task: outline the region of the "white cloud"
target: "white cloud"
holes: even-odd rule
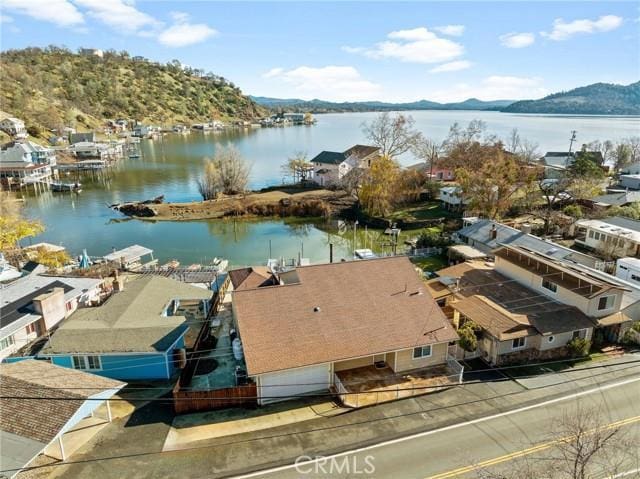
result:
[[[279,68],[274,68],[263,74],[263,78],[282,81],[293,88],[296,96],[306,99],[318,98],[331,101],[349,101],[370,100],[378,98],[382,90],[380,86],[363,78],[353,66],[335,66],[315,67],[301,66],[294,69],[286,70]]]
[[[444,26],[433,27],[435,28],[433,29],[445,35],[454,36],[462,36],[465,30],[465,25],[446,25]]]
[[[77,26],[84,23],[84,19],[82,13],[71,3],[67,0],[2,0],[2,6],[4,10],[21,14],[26,15],[35,19],[49,22],[64,27]]]
[[[553,21],[553,29],[550,33],[541,31],[541,35],[556,41],[565,40],[577,34],[589,34],[614,30],[621,26],[624,20],[621,17],[613,15],[600,16],[597,20],[583,19],[575,20],[567,23],[561,17]]]
[[[542,78],[536,77],[523,77],[494,75],[485,78],[478,83],[472,85],[465,83],[456,84],[447,89],[432,92],[429,98],[435,101],[446,102],[462,101],[471,98],[476,98],[487,101],[505,99],[509,100],[534,99],[542,97],[548,94],[548,90],[544,87]]]
[[[0,23],[13,23],[14,19],[8,15],[0,14]]]
[[[470,68],[473,65],[472,62],[465,60],[461,60],[442,64],[435,67],[430,70],[431,73],[451,72],[463,70]]]
[[[518,33],[512,32],[500,36],[499,38],[503,46],[510,48],[521,48],[526,47],[532,45],[535,41],[535,34],[526,32],[524,33]]]
[[[144,27],[157,27],[160,23],[151,16],[137,9],[133,2],[124,0],[75,0],[76,4],[86,9],[88,15],[109,26],[117,30],[129,33],[134,33]]]
[[[216,30],[205,24],[195,24],[189,23],[189,18],[188,14],[180,12],[172,12],[171,15],[176,23],[160,32],[158,36],[158,41],[165,46],[174,47],[182,47],[202,42],[218,34]]]
[[[389,40],[378,43],[371,48],[355,47],[343,47],[343,50],[352,53],[360,53],[375,59],[389,58],[412,63],[438,63],[451,60],[463,54],[464,50],[462,45],[451,40],[439,37],[424,27],[395,31],[388,34]]]

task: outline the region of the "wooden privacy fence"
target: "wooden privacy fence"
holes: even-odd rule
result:
[[[176,414],[181,414],[205,411],[230,407],[257,407],[257,388],[256,384],[211,390],[182,390],[177,382],[173,390],[174,410]]]

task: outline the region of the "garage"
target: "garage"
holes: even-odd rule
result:
[[[263,374],[259,376],[259,390],[260,404],[265,404],[289,399],[293,399],[292,396],[304,395],[309,393],[328,390],[330,385],[330,364],[326,363],[324,364],[285,370],[285,371]]]

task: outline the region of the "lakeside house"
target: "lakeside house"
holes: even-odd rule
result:
[[[454,241],[468,245],[489,257],[493,257],[493,251],[502,245],[509,245],[522,246],[536,252],[545,254],[551,257],[584,265],[593,268],[600,269],[604,268],[604,263],[590,256],[571,249],[549,240],[543,239],[531,234],[531,225],[525,223],[519,229],[496,221],[474,217],[463,218],[463,228],[457,231],[453,237]]]
[[[464,199],[462,195],[462,189],[458,186],[445,186],[441,187],[438,195],[438,199],[441,203],[442,207],[450,211],[462,211],[467,204],[468,204],[468,200]]]
[[[640,174],[624,174],[619,176],[619,187],[624,188],[635,190],[635,193],[640,193],[640,192],[636,190],[640,190]],[[640,201],[640,199],[638,199],[634,201]]]
[[[349,172],[355,168],[367,169],[371,167],[372,162],[379,158],[379,148],[374,146],[360,145],[355,145],[343,152],[323,151],[310,160],[314,167],[313,178],[320,186],[330,186],[338,184]]]
[[[630,282],[636,284],[640,287],[640,258],[627,257],[623,258],[619,258],[616,262],[616,268],[615,275],[616,277]]]
[[[9,135],[17,139],[23,139],[27,137],[27,131],[25,125],[23,121],[17,118],[13,117],[8,117],[0,120],[0,129]]]
[[[583,155],[587,155],[595,162],[600,165],[604,164],[604,159],[601,152],[597,151],[579,151],[575,152],[546,152],[544,156],[539,160],[544,169],[544,177],[548,179],[559,179],[564,177],[568,168],[573,164],[576,158],[579,158]]]
[[[74,145],[78,143],[95,143],[97,140],[96,133],[92,131],[93,132],[73,132],[69,133],[69,144]]]
[[[2,300],[0,311],[0,360],[23,350],[28,351],[31,343],[51,331],[80,307],[88,306],[99,301],[106,293],[101,279],[75,277],[47,276],[40,274],[42,266],[33,272],[2,286],[0,293]]]
[[[596,251],[609,257],[619,258],[627,256],[636,257],[640,257],[640,221],[624,217],[609,217],[601,219],[586,219],[577,221],[574,226],[576,244],[580,245],[588,249]]]
[[[211,291],[159,276],[143,275],[125,283],[121,277],[114,281],[114,294],[101,306],[79,310],[60,325],[36,357],[49,359],[55,365],[88,371],[99,375],[122,380],[142,380],[169,379],[180,367],[180,352],[185,346],[185,337],[190,329],[190,321],[195,322],[199,330],[201,321],[189,314],[191,307],[207,312],[212,295]]]
[[[101,58],[103,58],[104,54],[103,50],[99,49],[91,48],[79,48],[78,51],[79,55],[86,56],[93,56]]]
[[[0,181],[6,185],[16,184],[18,186],[23,186],[32,183],[48,181],[56,173],[55,168],[57,163],[55,154],[53,149],[43,147],[28,140],[6,143],[0,150]]]
[[[597,327],[603,340],[619,341],[634,322],[640,320],[640,290],[607,274],[516,245],[504,245],[494,250],[495,264],[484,261],[469,261],[438,271],[439,277],[428,281],[426,286],[446,312],[456,328],[464,327],[465,321],[471,321],[481,328],[477,349],[470,352],[458,350],[459,358],[481,357],[492,364],[499,365],[560,358],[568,356],[567,343],[576,338],[591,340]]]
[[[622,169],[621,173],[623,174],[632,175],[636,175],[640,174],[640,161],[631,164]]]
[[[463,368],[448,356],[448,344],[459,338],[424,286],[410,261],[405,257],[390,257],[360,261],[307,266],[270,273],[253,270],[229,274],[241,286],[232,292],[233,325],[241,340],[247,374],[257,387],[258,404],[265,404],[323,391],[335,391],[346,405],[362,405],[397,398],[396,388],[425,387],[428,393],[432,386],[458,383]],[[367,391],[389,389],[388,393],[371,394]]]
[[[3,471],[3,477],[15,477],[21,469],[26,467],[39,455],[43,453],[52,458],[63,461],[80,447],[87,444],[98,431],[112,420],[109,400],[124,387],[125,383],[82,372],[56,366],[44,361],[26,360],[10,364],[0,364],[0,391],[3,398],[0,404],[0,461]],[[79,436],[76,431],[82,431]]]

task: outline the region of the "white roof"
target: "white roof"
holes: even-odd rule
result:
[[[640,222],[623,218],[613,217],[615,218],[606,218],[602,220],[593,219],[587,220],[581,220],[576,223],[580,226],[587,227],[599,232],[640,243],[640,228],[636,225],[640,225]]]
[[[65,294],[65,300],[68,300],[96,287],[102,283],[103,279],[73,277],[46,276],[35,274],[30,274],[10,283],[0,290],[1,304],[4,305],[14,302],[36,290],[43,288],[56,281],[64,283],[73,288]]]
[[[108,261],[118,261],[122,258],[124,258],[125,262],[136,260],[143,256],[153,253],[153,250],[139,245],[133,245],[128,247],[121,250],[116,251],[104,256],[104,259]]]
[[[453,251],[458,253],[467,259],[475,259],[486,258],[487,254],[471,246],[467,245],[455,245],[448,248]]]
[[[640,258],[628,257],[624,257],[626,258],[621,258],[617,260],[618,265],[619,264],[623,264],[640,268]]]

